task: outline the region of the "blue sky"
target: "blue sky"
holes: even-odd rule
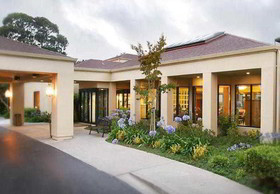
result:
[[[280,0],[163,0],[0,0],[0,21],[9,13],[16,12],[23,12],[32,16],[42,16],[47,18],[58,25],[60,29],[60,33],[66,36],[70,42],[67,51],[68,55],[82,59],[87,59],[92,58],[103,59],[115,56],[123,52],[134,53],[130,48],[130,44],[143,43],[148,40],[152,42],[157,40],[162,33],[167,37],[167,43],[170,44],[190,39],[196,36],[221,31],[273,44],[274,39],[280,36]]]

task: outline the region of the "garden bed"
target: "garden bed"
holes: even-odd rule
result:
[[[126,115],[125,111],[119,111],[112,116],[113,121],[112,132],[109,134],[108,141],[114,143],[118,143],[122,145],[152,153],[175,160],[208,170],[265,193],[275,193],[279,192],[280,186],[280,144],[270,145],[264,145],[260,143],[259,138],[260,134],[255,130],[251,130],[248,136],[240,135],[236,128],[230,128],[226,136],[213,136],[212,132],[207,130],[202,130],[201,124],[192,124],[189,120],[177,119],[179,123],[177,129],[171,126],[163,126],[160,120],[156,131],[149,131],[149,123],[142,121],[136,124]]]

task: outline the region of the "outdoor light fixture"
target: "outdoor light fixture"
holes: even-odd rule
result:
[[[8,90],[6,90],[5,95],[6,98],[12,97],[12,92]]]
[[[200,78],[200,76],[197,76],[197,78]]]
[[[54,95],[54,90],[52,86],[53,85],[49,85],[46,90],[46,95],[50,97]]]
[[[250,75],[250,72],[246,72],[247,75]]]
[[[244,90],[248,87],[244,86],[239,86],[238,88],[241,90]]]

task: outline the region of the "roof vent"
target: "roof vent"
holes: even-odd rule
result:
[[[193,45],[206,43],[212,40],[224,35],[226,33],[224,32],[216,32],[216,33],[204,35],[203,36],[199,36],[193,39],[186,41],[184,41],[177,43],[172,44],[166,47],[165,49],[170,50],[180,47],[183,47]]]

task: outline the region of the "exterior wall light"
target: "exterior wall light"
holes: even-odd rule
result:
[[[50,97],[54,95],[54,90],[52,86],[50,84],[46,89],[46,95]]]
[[[5,95],[6,98],[8,98],[12,97],[12,92],[10,90],[6,90]]]
[[[250,75],[250,72],[246,72],[247,75]]]

